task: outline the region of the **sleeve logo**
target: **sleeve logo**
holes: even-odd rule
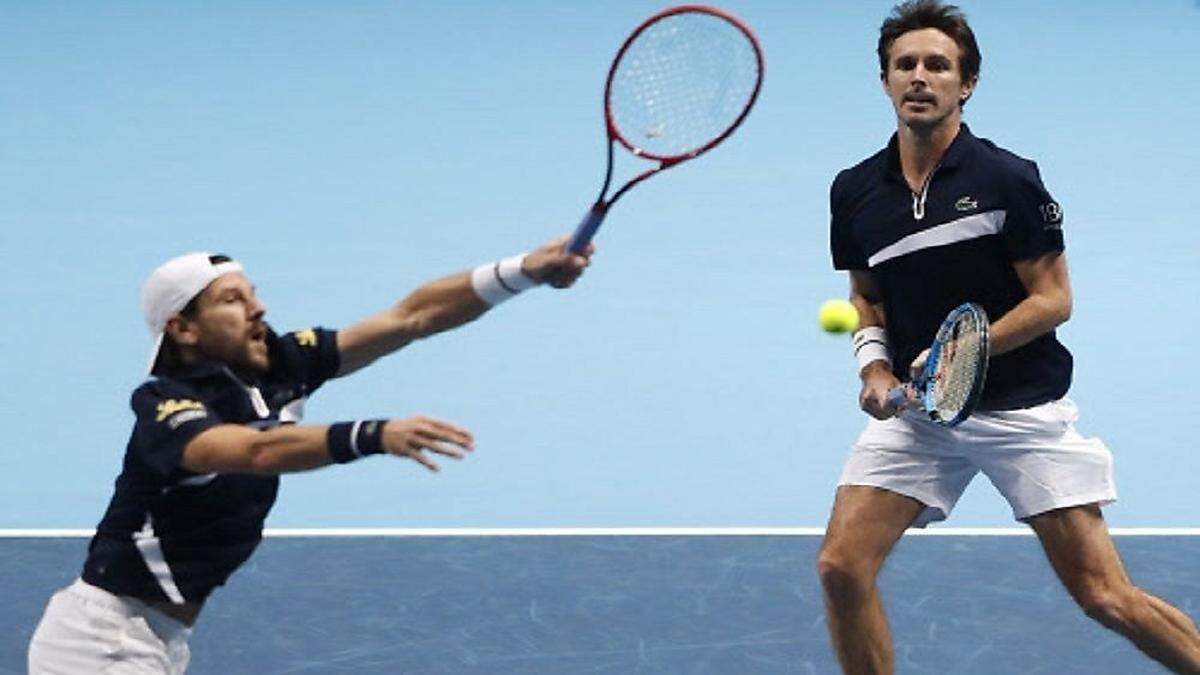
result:
[[[206,417],[207,411],[204,405],[197,401],[186,399],[167,399],[158,404],[156,410],[156,422],[162,423],[165,419],[169,427],[175,429],[189,421]]]
[[[302,347],[315,347],[317,344],[317,336],[314,330],[310,328],[298,331],[294,333],[295,338],[298,344]]]
[[[1039,207],[1043,220],[1045,229],[1061,229],[1063,217],[1061,206],[1055,202],[1049,202]]]

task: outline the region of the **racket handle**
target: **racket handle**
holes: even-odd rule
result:
[[[606,216],[607,208],[603,203],[596,203],[588,212],[577,227],[566,246],[566,250],[572,253],[578,254],[583,252],[591,241]]]
[[[888,393],[886,400],[889,406],[899,411],[909,406],[911,402],[910,393],[910,388],[906,385],[901,385],[891,389]]]

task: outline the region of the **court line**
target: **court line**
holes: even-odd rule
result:
[[[266,528],[264,535],[270,538],[317,537],[386,537],[409,538],[460,537],[568,537],[591,536],[819,536],[824,535],[824,527],[728,527],[720,528],[666,527],[642,527],[586,528]],[[905,534],[913,536],[1032,536],[1032,530],[1024,527],[1002,527],[980,528],[936,527],[923,530],[913,528]],[[95,531],[91,529],[0,529],[0,538],[74,538],[91,537]],[[1111,528],[1112,536],[1200,536],[1200,528],[1162,528],[1132,527],[1128,528]]]

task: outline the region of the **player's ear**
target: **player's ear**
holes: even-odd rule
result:
[[[197,344],[199,335],[198,327],[195,322],[189,320],[181,316],[177,315],[169,319],[165,328],[165,334],[171,337],[176,344],[190,346]]]
[[[959,99],[960,105],[964,105],[969,100],[973,93],[978,81],[978,77],[973,77],[968,81],[964,82],[961,87]]]

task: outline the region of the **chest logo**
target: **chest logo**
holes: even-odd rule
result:
[[[156,410],[156,422],[160,423],[166,420],[168,427],[173,430],[185,423],[193,420],[207,417],[207,411],[202,403],[187,399],[169,399],[158,403]]]
[[[295,332],[295,338],[298,344],[302,347],[315,347],[317,343],[317,337],[313,329],[306,329]]]
[[[205,410],[204,405],[196,401],[185,399],[169,399],[161,402],[157,405],[156,412],[156,421],[160,422],[177,413],[189,410]]]
[[[978,203],[973,197],[966,195],[961,197],[956,201],[954,206],[957,211],[962,212],[971,211],[978,208]]]

